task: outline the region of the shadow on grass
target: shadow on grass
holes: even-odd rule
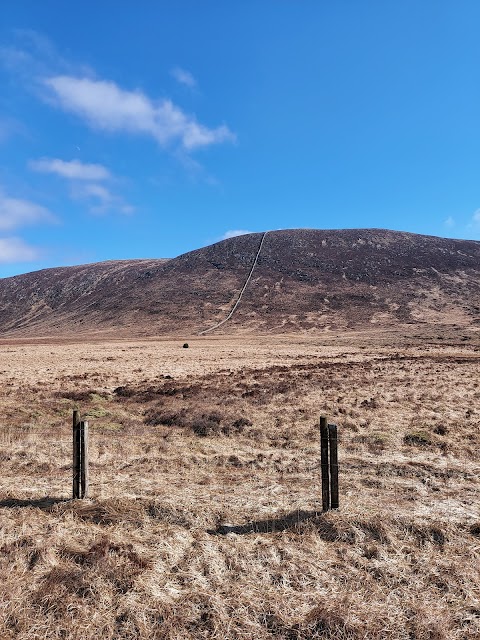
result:
[[[23,499],[9,498],[0,500],[0,508],[19,508],[32,507],[44,510],[48,510],[57,504],[70,501],[70,498],[48,497],[37,499]]]
[[[324,519],[322,512],[316,511],[295,511],[277,518],[272,518],[253,521],[241,525],[225,524],[220,525],[217,529],[206,531],[212,535],[225,535],[231,533],[241,535],[252,534],[281,532],[287,530],[293,531],[306,528],[310,526],[317,530],[320,535],[324,540],[331,541],[337,540],[339,535],[337,528],[330,522]]]

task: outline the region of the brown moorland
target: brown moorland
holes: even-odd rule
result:
[[[0,637],[7,639],[243,639],[456,640],[480,637],[480,515],[479,508],[480,336],[474,325],[460,327],[426,325],[309,335],[188,337],[158,340],[70,340],[10,339],[0,343],[0,472]],[[320,513],[318,418],[322,413],[340,425],[340,511]],[[91,498],[71,502],[71,411],[78,407],[90,422]]]

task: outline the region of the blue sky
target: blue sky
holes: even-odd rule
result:
[[[7,0],[0,5],[0,277],[47,267],[122,258],[171,257],[240,232],[299,227],[320,228],[380,227],[450,237],[480,239],[480,2],[463,0],[334,0],[151,1],[109,0],[66,3],[62,0]]]

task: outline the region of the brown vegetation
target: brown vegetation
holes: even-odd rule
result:
[[[480,242],[449,239],[376,229],[326,230],[299,229],[267,232],[251,279],[235,314],[219,332],[275,333],[341,331],[411,324],[437,326],[441,323],[459,331],[466,330],[464,338],[469,341],[469,328],[478,328],[480,312]],[[261,234],[248,234],[226,240],[168,260],[115,261],[88,265],[49,269],[0,280],[0,332],[10,336],[56,336],[69,334],[74,340],[81,336],[111,337],[156,336],[183,332],[197,334],[224,319],[235,303],[250,271],[259,246]]]
[[[330,639],[456,640],[480,637],[480,553],[479,470],[480,424],[479,336],[472,331],[468,344],[452,334],[407,336],[397,333],[347,335],[323,340],[299,336],[255,339],[189,339],[189,349],[182,349],[183,340],[84,344],[0,344],[0,494],[0,638],[145,639]],[[326,414],[340,429],[340,511],[320,514],[318,415]],[[91,500],[71,501],[71,411],[78,407],[90,421]]]

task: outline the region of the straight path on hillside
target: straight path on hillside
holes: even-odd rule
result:
[[[265,238],[268,232],[264,232],[261,239],[260,244],[250,271],[236,302],[232,309],[225,319],[213,326],[205,330],[201,331],[198,335],[203,335],[212,331],[218,328],[227,322],[233,315],[238,306],[247,287],[249,283],[259,258]]]

